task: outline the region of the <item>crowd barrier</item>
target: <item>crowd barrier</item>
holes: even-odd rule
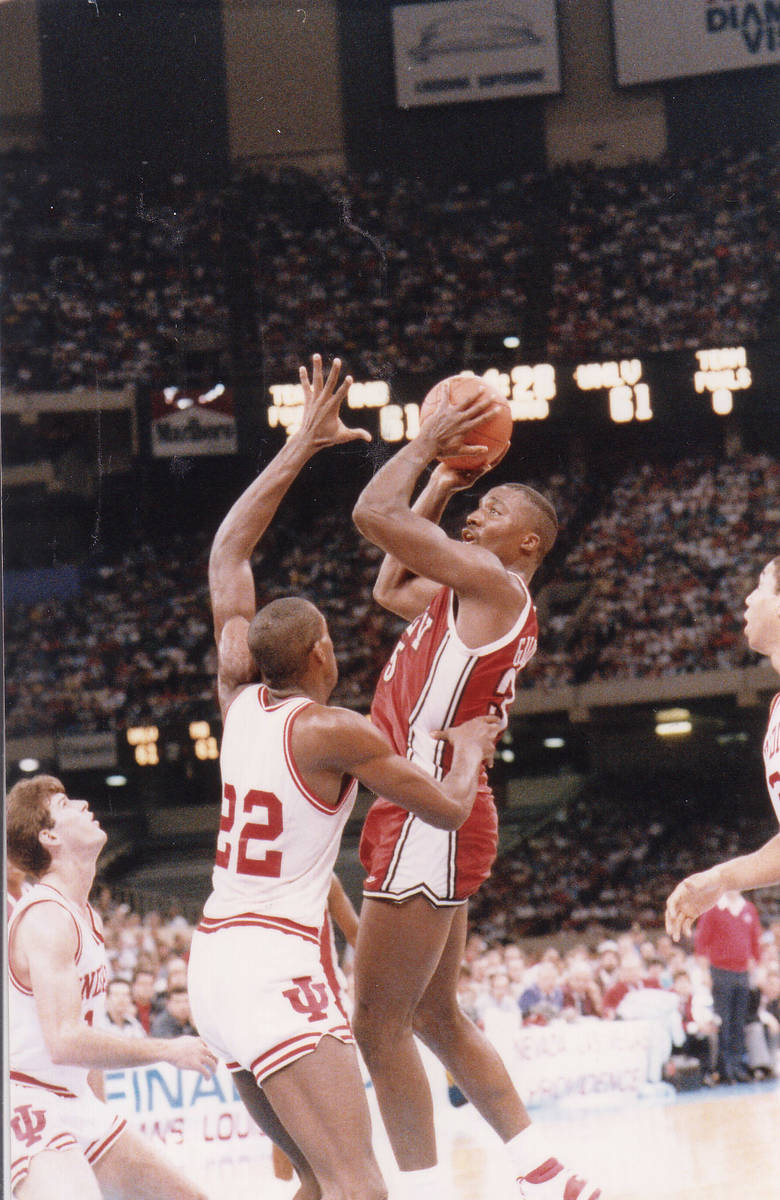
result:
[[[271,1155],[270,1140],[252,1123],[235,1090],[230,1074],[222,1063],[209,1081],[193,1072],[182,1072],[165,1064],[105,1072],[107,1102],[126,1117],[131,1125],[165,1150],[185,1168],[256,1162]],[[652,1072],[653,1031],[651,1021],[604,1021],[585,1019],[572,1023],[559,1021],[546,1026],[508,1027],[506,1023],[488,1021],[488,1031],[529,1109],[554,1103],[568,1097],[618,1093],[626,1097],[639,1094]],[[450,1104],[448,1082],[442,1067],[427,1051],[422,1052],[437,1109]]]

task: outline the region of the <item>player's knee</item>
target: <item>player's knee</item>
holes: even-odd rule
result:
[[[461,1023],[467,1019],[457,1006],[444,1006],[440,1008],[434,1009],[421,1005],[415,1013],[413,1027],[414,1032],[426,1046],[435,1051],[440,1048],[445,1046],[457,1037]]]
[[[386,1058],[392,1058],[396,1056],[399,1041],[404,1034],[411,1034],[412,1021],[388,1012],[378,1012],[370,1006],[363,1004],[357,1004],[352,1017],[353,1032],[369,1071],[374,1063],[380,1063]]]

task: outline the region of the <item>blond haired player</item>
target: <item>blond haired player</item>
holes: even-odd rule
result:
[[[690,934],[694,922],[703,913],[715,905],[726,892],[748,890],[780,883],[780,833],[755,852],[731,859],[682,880],[668,898],[666,908],[666,929],[676,941],[683,934]],[[746,599],[745,628],[748,645],[758,653],[768,656],[775,670],[780,674],[780,556],[772,559],[761,572],[758,584]],[[763,756],[768,792],[780,823],[780,692],[771,701],[768,726],[763,745]]]
[[[491,759],[498,726],[496,718],[479,719],[445,735],[453,753],[448,777],[440,783],[394,752],[384,735],[363,716],[327,704],[339,674],[325,618],[313,604],[301,597],[284,597],[255,612],[255,590],[250,557],[290,485],[317,450],[369,435],[343,426],[338,412],[352,379],[337,386],[341,363],[336,359],[325,381],[319,356],[314,356],[312,381],[301,367],[304,402],[302,425],[228,512],[214,539],[209,564],[209,581],[218,653],[218,691],[223,720],[221,755],[223,803],[212,890],[190,950],[189,983],[193,1016],[204,1038],[236,1074],[236,1084],[248,1109],[291,1155],[303,1178],[299,1196],[338,1200],[381,1200],[388,1195],[372,1150],[369,1113],[348,1019],[339,1003],[338,990],[321,953],[321,928],[343,827],[351,811],[359,781],[444,829],[457,829],[468,816],[475,797],[483,759]],[[284,1128],[271,1130],[257,1101],[260,1087]]]
[[[17,782],[7,796],[6,819],[8,854],[36,883],[16,901],[8,927],[10,1112],[10,1181],[16,1200],[98,1200],[103,1193],[129,1200],[204,1200],[204,1194],[103,1103],[99,1069],[137,1066],[162,1061],[209,1076],[217,1062],[200,1038],[163,1039],[125,1036],[102,1029],[107,981],[107,963],[100,918],[88,901],[98,857],[107,837],[84,800],[71,799],[59,779],[43,775]]]
[[[533,1125],[497,1051],[457,1005],[457,984],[467,935],[468,899],[488,876],[497,848],[497,813],[485,775],[470,817],[456,834],[443,834],[418,815],[403,813],[384,792],[368,814],[361,839],[361,858],[367,871],[355,961],[355,1032],[373,1082],[386,1128],[410,1196],[441,1198],[431,1092],[412,1033],[419,1035],[506,1144],[515,1171],[519,1196],[544,1200],[596,1200],[601,1192],[562,1164]],[[524,484],[492,487],[468,517],[460,541],[447,536],[437,525],[451,496],[483,473],[438,465],[412,508],[412,492],[430,462],[463,453],[464,434],[477,427],[494,401],[481,394],[459,406],[444,400],[421,426],[418,436],[384,465],[362,492],[353,514],[360,532],[386,552],[373,594],[383,606],[410,622],[379,679],[371,711],[372,719],[395,746],[435,778],[446,768],[448,749],[430,734],[483,713],[495,713],[505,729],[518,673],[536,651],[537,621],[528,583],[555,540],[558,520],[550,502]]]

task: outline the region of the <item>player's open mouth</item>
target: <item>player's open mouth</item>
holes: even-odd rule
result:
[[[472,542],[476,540],[476,534],[474,530],[470,527],[465,527],[462,531],[461,535],[462,541],[467,542]]]

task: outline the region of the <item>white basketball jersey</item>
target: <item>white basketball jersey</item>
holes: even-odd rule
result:
[[[265,686],[254,684],[244,689],[230,705],[225,719],[221,751],[223,799],[212,892],[204,908],[204,917],[219,920],[244,914],[260,914],[314,928],[317,934],[322,924],[331,877],[345,823],[351,813],[357,790],[357,781],[346,776],[337,806],[329,805],[309,790],[296,767],[290,746],[294,719],[313,702],[306,697],[295,697],[273,704]]]
[[[767,786],[779,823],[780,821],[780,692],[774,697],[770,707],[769,722],[763,745],[763,756]]]
[[[32,906],[45,902],[55,902],[73,918],[78,940],[74,961],[78,970],[81,992],[81,1017],[89,1025],[104,1023],[107,979],[107,963],[103,938],[93,910],[88,905],[88,917],[84,916],[73,903],[53,887],[41,882],[32,887],[15,905],[8,927],[9,971],[9,1059],[11,1078],[28,1077],[51,1087],[73,1092],[83,1091],[87,1084],[87,1068],[54,1064],[44,1040],[32,991],[21,982],[14,969],[13,942],[20,920]]]

